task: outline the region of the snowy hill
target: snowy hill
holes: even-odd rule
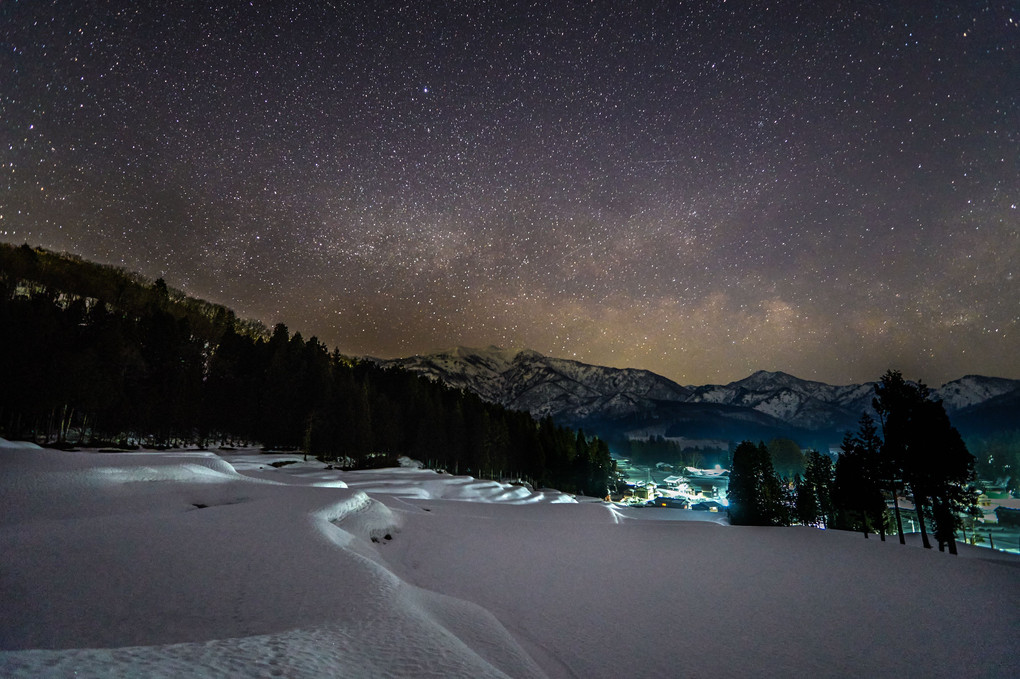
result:
[[[549,414],[563,423],[609,433],[629,433],[654,430],[662,435],[697,429],[702,436],[735,440],[749,420],[756,422],[753,430],[765,436],[828,437],[838,441],[839,432],[854,427],[862,412],[870,411],[875,383],[835,385],[801,379],[782,372],[758,371],[748,377],[725,385],[683,386],[649,371],[594,366],[574,361],[546,357],[534,351],[507,351],[495,347],[479,350],[461,347],[447,352],[379,362],[420,373],[514,409],[525,410],[540,418]],[[1015,393],[1020,394],[1020,381],[969,375],[932,391],[943,400],[949,414]],[[718,409],[685,407],[677,404],[717,404]],[[698,427],[690,426],[699,415],[707,416]]]
[[[961,544],[959,557],[830,529],[730,527],[709,513],[650,508],[632,511],[519,487],[409,468],[344,473],[294,456],[205,452],[59,452],[0,440],[0,677],[419,677],[527,679],[614,676],[640,659],[642,674],[722,676],[790,676],[1003,677],[1015,674],[1016,632],[1020,627],[1019,558]]]

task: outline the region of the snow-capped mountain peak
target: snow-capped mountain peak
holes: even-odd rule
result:
[[[804,380],[784,372],[760,370],[740,380],[722,385],[683,386],[647,370],[613,368],[546,356],[529,349],[505,349],[491,345],[483,349],[460,347],[429,355],[382,361],[444,382],[453,387],[469,390],[488,400],[541,417],[549,415],[568,424],[627,422],[627,427],[669,433],[709,414],[724,431],[728,422],[755,420],[775,435],[782,435],[783,428],[792,431],[835,432],[853,428],[862,413],[871,411],[875,382],[845,385],[832,385],[816,381]],[[969,375],[932,391],[934,396],[942,399],[948,412],[953,413],[1020,390],[1020,381]],[[726,439],[726,431],[717,434]]]
[[[975,375],[969,375],[947,383],[934,391],[935,396],[942,399],[947,411],[954,411],[984,402],[1020,388],[1020,380],[1013,380],[1001,378],[994,378]]]

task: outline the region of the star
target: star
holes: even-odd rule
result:
[[[1013,8],[993,4],[973,15],[879,4],[843,9],[828,4],[760,9],[705,4],[549,6],[540,10],[514,0],[496,5],[381,2],[338,9],[331,3],[298,7],[183,4],[155,9],[120,0],[102,5],[70,0],[58,12],[41,2],[5,5],[0,176],[0,240],[37,245],[128,268],[268,324],[279,322],[351,355],[398,356],[463,345],[501,344],[606,365],[650,369],[684,383],[737,380],[753,369],[779,370],[836,383],[873,379],[892,366],[936,384],[971,372],[1020,378],[1016,264],[1020,259],[1018,145],[1009,122],[1020,106],[1016,89],[1020,19]]]

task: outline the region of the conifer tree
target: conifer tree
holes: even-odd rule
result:
[[[974,475],[974,459],[967,449],[958,432],[951,424],[941,401],[932,399],[928,388],[922,383],[915,385],[906,382],[899,371],[889,370],[875,387],[874,409],[880,414],[884,435],[883,455],[888,466],[887,476],[903,482],[911,491],[919,522],[923,547],[931,549],[925,519],[926,514],[933,519],[940,548],[948,544],[951,553],[956,554],[955,536],[959,513],[973,506],[974,500],[967,487]]]
[[[786,525],[790,522],[786,494],[780,481],[775,474],[768,449],[762,441],[757,445],[745,440],[734,451],[731,467],[728,495],[730,521],[736,525]]]
[[[794,479],[794,509],[796,520],[800,523],[806,525],[815,525],[821,521],[820,517],[821,513],[818,505],[817,496],[814,491],[809,482],[798,475]]]
[[[805,505],[815,510],[815,513],[808,512],[801,516],[801,522],[812,524],[821,523],[827,527],[832,526],[834,521],[832,496],[833,478],[834,471],[831,457],[812,450],[807,454],[806,459],[805,473],[801,483],[801,492],[810,496],[810,500],[803,500]]]
[[[975,504],[975,496],[968,484],[974,479],[974,458],[968,451],[958,431],[952,426],[941,401],[927,400],[921,406],[917,415],[918,443],[927,453],[924,461],[927,473],[935,536],[941,551],[948,545],[951,554],[957,555],[956,531],[963,525],[959,515],[970,511]]]
[[[919,403],[927,397],[927,388],[922,384],[915,386],[907,383],[899,371],[889,370],[882,377],[876,387],[872,404],[880,419],[884,440],[882,448],[882,455],[886,473],[885,484],[893,495],[899,541],[905,544],[898,502],[898,493],[909,485],[912,492],[924,548],[930,548],[924,517],[924,489],[917,446],[912,435],[914,413]]]
[[[775,472],[778,476],[791,479],[805,471],[805,458],[799,445],[793,440],[786,438],[773,438],[767,445]]]
[[[842,451],[837,461],[833,493],[834,502],[843,514],[845,528],[859,528],[868,538],[869,528],[874,528],[885,541],[885,502],[881,492],[881,462],[880,457],[882,441],[879,437],[873,420],[867,413],[860,418],[858,433],[846,433],[842,445]]]

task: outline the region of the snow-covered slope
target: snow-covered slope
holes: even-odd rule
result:
[[[65,453],[0,442],[0,677],[450,677],[612,677],[637,663],[648,676],[853,676],[1002,677],[1014,674],[1020,616],[1017,558],[962,544],[960,557],[846,533],[803,528],[751,528],[680,520],[686,511],[643,509],[629,514],[604,504],[563,502],[470,479],[408,468],[346,474],[291,456],[218,455],[211,453]],[[268,462],[294,462],[276,470]]]
[[[541,417],[549,415],[571,425],[592,423],[616,431],[626,419],[632,429],[645,429],[653,423],[664,432],[671,428],[670,417],[687,421],[700,411],[663,404],[698,403],[750,409],[777,420],[773,428],[778,435],[782,428],[803,432],[833,432],[853,427],[862,413],[871,410],[875,382],[839,386],[801,379],[782,372],[759,371],[746,378],[724,385],[682,386],[650,371],[593,366],[574,361],[546,357],[533,351],[506,351],[493,346],[483,350],[460,348],[447,352],[379,362],[401,367],[475,393],[488,400]],[[1020,390],[1020,380],[967,376],[934,390],[934,396],[943,399],[950,413]],[[720,425],[715,427],[717,437],[731,438],[729,420],[742,420],[735,409],[711,414]]]

